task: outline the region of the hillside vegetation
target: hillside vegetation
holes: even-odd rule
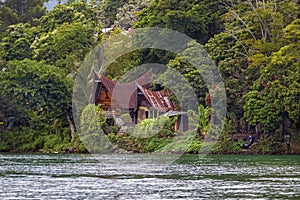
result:
[[[112,28],[111,36],[125,30],[146,27],[158,27],[172,29],[185,34],[204,46],[217,66],[225,85],[227,98],[227,117],[223,131],[218,143],[213,149],[213,153],[300,153],[300,13],[298,0],[235,0],[231,1],[221,0],[149,0],[145,1],[123,0],[89,0],[70,0],[57,5],[54,9],[49,11],[44,7],[46,0],[4,0],[0,4],[0,151],[87,152],[75,128],[72,113],[72,93],[75,77],[87,53],[107,39],[109,35],[102,32],[103,28]],[[189,82],[196,92],[199,103],[208,111],[210,107],[207,88],[200,75],[183,57],[160,50],[144,49],[125,54],[110,66],[106,73],[109,78],[116,79],[136,66],[147,63],[161,63],[172,69],[179,71]],[[136,139],[131,136],[118,133],[118,127],[107,129],[106,133],[113,143],[126,150],[136,152],[153,152],[167,144],[177,134],[172,132],[172,120],[158,135],[145,139]],[[197,136],[189,147],[182,150],[188,153],[200,152],[203,137],[207,131],[199,119],[196,126]],[[248,149],[242,148],[249,134],[253,136],[253,142]]]

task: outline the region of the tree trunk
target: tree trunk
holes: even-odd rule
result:
[[[67,114],[67,120],[68,120],[71,133],[71,141],[73,141],[75,137],[75,127],[71,120],[69,116]]]

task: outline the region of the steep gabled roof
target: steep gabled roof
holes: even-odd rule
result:
[[[132,108],[136,108],[136,103],[137,87],[137,83],[144,86],[150,84],[152,79],[152,69],[150,69],[150,70],[136,80],[128,83],[119,83],[109,79],[103,75],[98,73],[94,69],[94,75],[95,73],[96,77],[105,87],[112,95],[113,99],[123,108],[125,109]]]
[[[113,98],[121,107],[125,109],[132,108],[136,108],[137,100],[137,90],[139,89],[143,94],[152,106],[154,110],[155,109],[161,112],[166,112],[171,110],[175,111],[176,109],[174,103],[169,99],[170,93],[169,91],[152,91],[148,89],[148,85],[151,83],[152,77],[152,70],[150,70],[146,73],[140,77],[136,80],[128,83],[119,83],[111,80],[95,71],[96,79],[100,80],[99,84],[103,84],[106,89],[111,93]]]
[[[135,83],[134,82],[130,82],[130,83],[117,83],[112,93],[112,96],[113,98],[119,105],[120,106],[125,109],[130,108],[136,108],[136,88],[137,88]]]
[[[118,82],[115,82],[100,74],[98,74],[95,70],[94,73],[95,73],[97,77],[105,87],[108,91],[112,93],[117,83]]]
[[[119,83],[114,81],[95,71],[95,70],[93,71],[96,76],[98,80],[100,80],[102,84],[106,87],[109,92],[113,93],[113,91],[116,86],[121,89],[128,90],[125,88],[129,88],[129,90],[133,89],[134,86],[135,90],[137,88],[136,83],[136,82],[140,85],[144,86],[152,82],[152,69],[149,70],[149,71],[145,73],[145,74],[134,81],[127,83]]]

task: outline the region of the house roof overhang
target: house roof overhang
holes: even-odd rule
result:
[[[153,91],[148,89],[150,84],[152,81],[152,69],[134,81],[127,83],[119,83],[114,81],[95,71],[94,70],[95,78],[95,84],[101,84],[111,93],[114,100],[119,104],[121,108],[126,109],[132,108],[137,109],[137,93],[139,89],[149,102],[152,106],[152,108],[161,112],[175,111],[177,110],[173,102],[169,98],[171,93],[167,90]],[[97,96],[97,94],[94,95]]]

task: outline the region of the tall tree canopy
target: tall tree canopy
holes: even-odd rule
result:
[[[1,112],[5,114],[4,118],[8,123],[10,119],[18,119],[18,122],[22,120],[33,129],[37,130],[51,127],[56,119],[64,119],[67,124],[66,118],[71,116],[71,103],[72,79],[63,77],[64,76],[60,69],[54,66],[47,65],[43,62],[37,62],[26,59],[22,61],[10,61],[5,69],[0,71],[0,89],[1,87],[0,95],[5,99],[2,99],[4,104],[9,105],[13,104],[17,107],[17,111],[9,113],[9,107],[2,108]]]
[[[116,20],[117,10],[127,3],[130,0],[103,0],[100,5],[100,17],[102,25],[106,28],[109,27],[111,27],[115,21]]]
[[[184,33],[203,44],[213,35],[220,32],[222,25],[220,17],[224,12],[224,10],[220,3],[222,1],[198,0],[185,0],[181,1],[175,0],[159,0],[155,1],[152,1],[150,5],[139,14],[140,19],[136,26],[137,27],[146,27],[157,26],[163,28],[167,28],[175,30]]]
[[[5,32],[5,36],[2,40],[0,50],[0,57],[2,61],[7,61],[17,59],[17,60],[21,60],[25,58],[31,58],[32,54],[31,45],[35,39],[35,38],[38,34],[38,29],[34,27],[32,27],[28,24],[27,24],[20,23],[15,25],[11,25],[7,27]]]
[[[122,7],[118,8],[116,16],[116,20],[114,22],[114,26],[127,30],[132,27],[133,27],[136,22],[137,22],[139,18],[138,17],[139,13],[144,9],[148,7],[148,5],[153,1],[151,0],[138,1],[134,0],[129,0],[128,3],[124,4]]]
[[[226,85],[228,98],[229,108],[237,127],[243,123],[236,122],[244,116],[246,121],[266,131],[274,131],[285,123],[286,119],[295,119],[292,115],[287,114],[285,108],[297,108],[295,104],[288,103],[288,99],[296,99],[298,94],[297,91],[299,79],[291,75],[299,70],[296,63],[299,62],[299,53],[292,43],[297,43],[299,40],[297,28],[299,13],[299,7],[296,0],[276,1],[236,1],[235,3],[229,2],[226,4],[228,12],[224,15],[225,23],[225,31],[213,37],[206,45],[212,56],[216,60]],[[297,118],[294,124],[298,123]]]
[[[44,15],[46,11],[46,9],[43,4],[49,0],[4,0],[6,1],[0,3],[0,11],[2,16],[3,14],[3,18],[1,18],[1,22],[3,19],[3,22],[9,25],[11,24],[20,23],[25,23],[36,24],[38,19]]]

